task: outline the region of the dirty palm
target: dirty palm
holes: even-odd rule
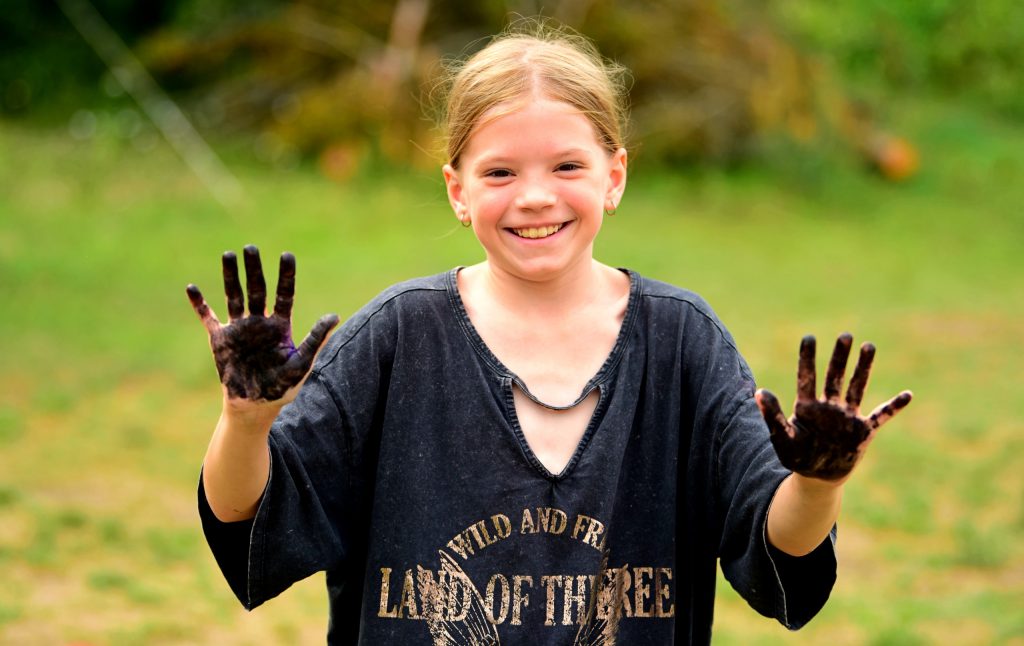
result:
[[[325,315],[316,323],[306,339],[297,349],[292,338],[291,319],[295,282],[295,258],[289,252],[281,255],[277,295],[273,313],[268,317],[265,312],[266,286],[258,250],[252,245],[244,247],[243,254],[246,269],[249,315],[245,316],[245,308],[236,255],[227,251],[222,258],[224,284],[229,320],[227,325],[222,325],[195,285],[188,285],[187,295],[208,331],[212,351],[221,381],[230,397],[254,400],[278,400],[291,388],[299,384],[310,368],[316,351],[339,320],[336,315]]]

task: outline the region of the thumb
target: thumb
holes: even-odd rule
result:
[[[319,352],[326,342],[332,329],[338,325],[339,321],[338,315],[334,314],[327,314],[320,318],[314,325],[311,330],[303,340],[296,352],[296,357],[299,363],[308,369]]]
[[[772,436],[776,436],[779,434],[784,434],[789,437],[793,436],[789,423],[781,409],[778,399],[772,392],[766,389],[759,389],[755,394],[755,400],[770,431]]]
[[[330,331],[339,323],[339,317],[334,314],[329,314],[322,317],[314,325],[310,332],[304,339],[294,354],[288,359],[287,366],[296,376],[301,375],[297,382],[287,390],[281,400],[286,404],[293,400],[308,378],[311,373],[310,369],[315,358],[328,340]]]

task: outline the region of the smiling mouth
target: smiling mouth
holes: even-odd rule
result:
[[[534,239],[546,238],[560,231],[565,225],[565,223],[545,227],[515,228],[509,229],[516,235],[523,238]]]

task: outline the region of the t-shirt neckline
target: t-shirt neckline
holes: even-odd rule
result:
[[[490,370],[500,377],[514,382],[526,396],[539,405],[552,410],[567,410],[579,404],[597,387],[603,383],[613,374],[623,354],[636,317],[641,287],[641,282],[635,272],[624,268],[618,268],[629,277],[630,285],[626,311],[613,347],[595,375],[587,381],[577,399],[566,406],[554,406],[540,400],[531,393],[522,379],[503,364],[485,343],[470,319],[457,287],[457,274],[464,266],[456,266],[446,274],[446,287],[451,305],[461,328],[472,346]]]
[[[483,341],[470,319],[457,287],[457,272],[463,268],[459,266],[447,272],[446,287],[453,310],[467,339],[483,362],[501,380],[508,425],[516,437],[524,456],[536,471],[548,480],[559,481],[567,477],[575,469],[607,410],[609,400],[602,387],[599,393],[599,401],[578,444],[569,460],[558,473],[551,472],[537,457],[522,431],[516,410],[512,390],[512,383],[517,384],[525,395],[540,405],[553,410],[565,410],[577,405],[595,389],[603,385],[614,373],[625,351],[637,314],[639,298],[642,284],[635,273],[626,269],[619,269],[629,276],[630,284],[627,306],[615,343],[607,358],[597,372],[585,385],[577,400],[566,406],[552,406],[537,399],[529,390],[523,381],[503,364]]]

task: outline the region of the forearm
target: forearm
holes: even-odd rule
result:
[[[770,543],[780,550],[793,556],[804,556],[814,550],[826,538],[837,519],[840,512],[843,484],[805,477],[794,473],[785,479],[779,487],[770,506],[767,524],[767,536]]]
[[[215,516],[223,522],[233,522],[253,518],[269,477],[270,465],[268,438],[271,425],[280,410],[280,406],[256,405],[246,402],[239,406],[225,397],[224,406],[204,459],[203,482],[208,503]]]

